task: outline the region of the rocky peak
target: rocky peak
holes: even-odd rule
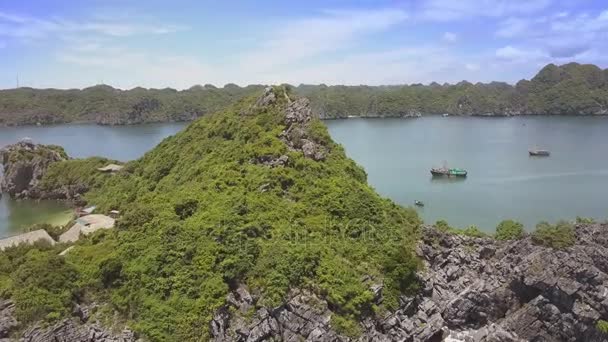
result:
[[[282,87],[267,87],[262,95],[256,100],[255,104],[241,114],[250,115],[264,108],[275,105],[279,103],[284,104],[283,112],[285,129],[279,134],[281,139],[291,151],[298,151],[303,153],[305,157],[318,161],[324,160],[328,152],[328,148],[315,139],[310,132],[310,124],[313,117],[313,112],[311,108],[310,102],[307,98],[299,97],[294,100],[290,97],[286,88]],[[284,155],[279,157],[271,156],[264,156],[255,162],[273,167],[286,165],[288,161],[288,156]]]
[[[327,154],[327,147],[314,139],[310,133],[310,125],[313,115],[309,100],[305,98],[299,98],[294,101],[290,101],[285,111],[285,128],[281,134],[281,139],[291,150],[303,152],[305,157],[318,161],[324,160]]]

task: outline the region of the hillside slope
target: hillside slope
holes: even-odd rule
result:
[[[228,110],[204,117],[174,136],[168,138],[140,159],[128,164],[124,170],[87,194],[86,198],[102,212],[115,209],[121,212],[117,231],[100,233],[66,254],[64,270],[69,281],[47,289],[44,284],[28,285],[26,289],[9,287],[20,321],[25,323],[39,319],[56,320],[70,311],[72,303],[108,303],[138,333],[153,341],[206,340],[211,338],[209,328],[214,314],[225,302],[230,290],[246,285],[259,299],[257,305],[271,307],[282,304],[291,288],[307,289],[327,301],[334,313],[333,323],[339,331],[356,333],[359,318],[376,311],[372,286],[384,282],[386,307],[396,307],[398,294],[416,289],[415,273],[418,264],[412,252],[420,222],[414,210],[406,209],[378,196],[367,184],[365,172],[346,156],[342,147],[332,141],[322,123],[313,117],[307,99],[296,99],[285,87],[267,88],[262,98],[247,98]],[[40,296],[41,286],[52,305],[38,304],[32,298]],[[16,268],[30,269],[27,262]]]

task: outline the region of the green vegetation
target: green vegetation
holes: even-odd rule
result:
[[[543,221],[536,226],[536,230],[531,234],[532,240],[536,244],[557,249],[563,249],[573,245],[576,240],[575,231],[573,226],[571,223],[564,221],[560,221],[553,225]]]
[[[297,94],[311,98],[313,110],[325,118],[338,118],[350,115],[379,117],[386,116],[404,116],[417,114],[494,115],[538,114],[603,114],[608,106],[608,71],[595,66],[572,63],[559,66],[548,64],[532,80],[522,80],[514,86],[499,82],[473,84],[465,81],[452,85],[447,84],[378,86],[349,86],[301,85],[293,88]],[[89,121],[107,124],[125,124],[147,122],[191,120],[205,114],[222,109],[249,95],[260,92],[262,85],[252,85],[245,87],[230,85],[220,88],[209,85],[192,87],[186,90],[136,88],[124,91],[102,85],[79,90],[34,89],[24,88],[0,91],[0,126],[5,125]]]
[[[497,225],[495,237],[498,240],[518,240],[524,237],[525,233],[523,225],[521,223],[511,220],[504,220]]]
[[[576,223],[579,224],[592,224],[596,223],[594,219],[592,218],[581,217],[577,216],[576,219]]]
[[[463,229],[459,228],[452,227],[444,220],[440,220],[435,223],[435,227],[440,230],[451,234],[455,234],[460,235],[479,238],[490,237],[489,235],[483,232],[477,227],[473,225]]]
[[[53,321],[65,316],[70,312],[72,302],[78,293],[76,285],[79,275],[75,268],[58,255],[61,250],[61,246],[52,247],[47,244],[38,243],[34,246],[21,246],[10,248],[0,254],[0,291],[3,297],[11,297],[15,300],[16,306],[15,314],[18,320],[23,324],[40,320]]]
[[[51,191],[55,189],[75,189],[79,192],[83,192],[93,188],[97,188],[104,184],[113,175],[101,172],[97,168],[103,167],[110,163],[118,163],[118,162],[99,157],[92,157],[84,159],[71,159],[50,164],[39,184],[40,189],[44,191]]]
[[[367,184],[365,172],[346,156],[342,147],[332,142],[322,122],[312,120],[304,134],[328,150],[324,162],[305,158],[301,152],[289,150],[279,137],[284,127],[284,112],[287,99],[279,95],[277,104],[258,110],[255,115],[244,115],[255,100],[247,98],[229,110],[206,116],[176,135],[166,139],[140,159],[130,163],[118,174],[100,180],[87,173],[94,166],[85,161],[73,161],[81,171],[69,175],[70,164],[58,163],[44,181],[47,186],[85,181],[94,185],[85,197],[102,212],[117,208],[122,214],[115,230],[99,232],[81,241],[66,256],[57,276],[71,280],[70,287],[60,281],[51,304],[36,304],[41,291],[51,291],[43,284],[32,282],[29,292],[18,292],[11,284],[18,261],[8,260],[6,270],[6,293],[25,300],[35,312],[27,316],[51,319],[64,314],[70,298],[110,303],[137,331],[153,341],[207,340],[209,323],[216,309],[223,305],[230,289],[245,283],[259,298],[257,305],[278,305],[292,288],[307,288],[326,300],[334,314],[333,323],[349,336],[358,334],[358,319],[376,310],[371,285],[385,282],[386,306],[397,306],[398,293],[416,290],[415,272],[419,264],[413,253],[421,221],[414,210],[406,209],[378,196]],[[275,158],[288,155],[287,166],[271,167],[255,162],[261,158]],[[35,251],[41,264],[55,262],[56,251]]]
[[[0,91],[0,125],[45,124],[88,121],[104,124],[129,124],[147,122],[185,121],[225,108],[243,97],[260,91],[264,87],[257,85],[248,86],[243,88],[233,85],[228,85],[223,88],[217,88],[210,85],[198,86],[182,91],[171,89],[149,89],[139,88],[123,91],[104,85],[99,85],[81,90],[72,89],[68,90],[20,88]]]
[[[599,320],[596,322],[596,326],[597,330],[604,334],[608,334],[608,321],[603,320]]]

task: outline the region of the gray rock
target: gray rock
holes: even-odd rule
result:
[[[116,335],[96,324],[79,324],[71,319],[66,319],[52,326],[46,327],[42,325],[36,325],[24,331],[23,335],[20,341],[25,342],[45,342],[49,341],[60,342],[74,342],[78,341],[97,342],[136,342],[135,334],[126,328],[121,334]]]
[[[10,300],[0,300],[0,338],[5,338],[9,336],[12,330],[16,328],[18,324],[17,320],[13,317],[14,307],[15,309],[14,303]]]

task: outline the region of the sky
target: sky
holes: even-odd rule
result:
[[[608,0],[308,0],[304,1],[264,0],[219,1],[203,0],[140,0],[0,0],[0,88],[13,88],[17,85],[40,88],[81,88],[104,83],[124,90],[135,87],[184,89],[197,84],[271,84],[286,83],[367,85],[470,81],[475,82],[501,81],[514,83],[523,78],[529,79],[547,63],[564,64],[569,62],[592,63],[604,68],[608,67]]]

